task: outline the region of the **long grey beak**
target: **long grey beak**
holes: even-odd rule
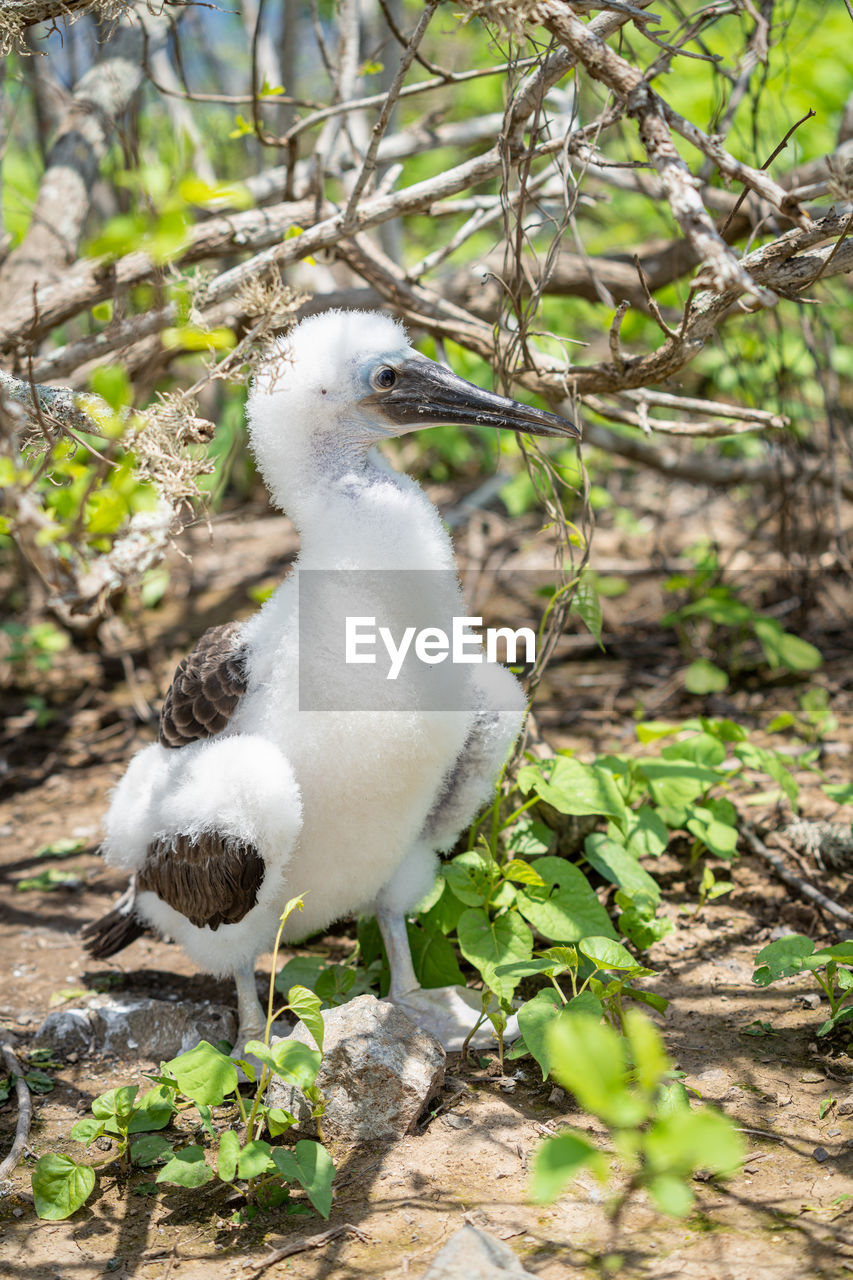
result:
[[[517,432],[546,437],[577,438],[582,434],[576,424],[558,416],[484,390],[428,359],[419,356],[396,364],[397,383],[390,391],[377,393],[371,400],[391,422],[398,426],[412,428],[424,427],[439,423],[512,429]]]

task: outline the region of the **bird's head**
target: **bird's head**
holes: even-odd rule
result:
[[[386,315],[372,312],[330,311],[306,318],[278,343],[254,385],[247,405],[252,445],[267,480],[282,472],[296,452],[303,456],[306,446],[317,455],[332,455],[345,459],[363,453],[379,440],[440,423],[487,427],[505,427],[520,433],[545,436],[578,437],[579,429],[568,420],[481,389],[418,353],[409,343],[404,327]]]

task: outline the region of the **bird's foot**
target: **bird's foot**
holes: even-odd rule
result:
[[[482,1013],[482,997],[480,992],[457,986],[427,989],[418,988],[388,999],[405,1013],[416,1025],[432,1034],[448,1052],[459,1052]],[[486,1018],[468,1042],[470,1046],[476,1048],[495,1048],[497,1036],[490,1020]],[[518,1038],[520,1031],[516,1015],[510,1015],[503,1035],[504,1043]]]

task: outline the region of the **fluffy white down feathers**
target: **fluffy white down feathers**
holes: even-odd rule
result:
[[[425,892],[435,875],[435,850],[447,847],[490,796],[494,777],[517,733],[524,711],[524,695],[508,671],[473,666],[458,669],[454,711],[401,710],[400,693],[377,675],[373,711],[306,711],[299,704],[298,572],[308,569],[454,569],[452,546],[435,510],[416,483],[389,470],[369,447],[394,431],[369,402],[369,371],[379,359],[393,362],[414,355],[400,326],[385,316],[327,312],[304,321],[293,331],[253,390],[248,407],[251,444],[269,489],[299,527],[303,544],[295,572],[242,631],[247,650],[248,689],[227,728],[214,739],[173,750],[154,744],[137,753],[114,793],[106,822],[106,858],[130,871],[138,869],[152,840],[213,830],[255,844],[266,868],[257,903],[239,923],[199,929],[150,892],[140,894],[137,911],[155,926],[180,942],[197,965],[219,975],[234,972],[271,945],[284,901],[303,894],[306,908],[293,921],[287,937],[304,936],[347,914],[371,908],[378,900],[395,911],[409,910]],[[452,572],[431,575],[417,607],[443,619],[465,611]],[[432,813],[476,722],[480,724],[476,764],[440,813]],[[390,574],[387,599],[372,599],[370,612],[383,607],[392,619],[413,605],[394,596]],[[504,710],[484,717],[484,709],[494,705],[496,687]],[[314,634],[311,645],[323,647],[323,634]]]

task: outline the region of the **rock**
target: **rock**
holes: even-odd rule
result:
[[[223,1039],[232,1042],[236,1034],[236,1018],[230,1010],[208,1004],[100,995],[89,1000],[85,1008],[59,1010],[48,1015],[35,1035],[37,1040],[67,1054],[89,1049],[101,1054],[114,1054],[121,1058],[139,1058],[159,1062],[192,1048],[202,1039],[214,1043]]]
[[[424,1275],[422,1280],[531,1280],[532,1274],[523,1268],[518,1258],[510,1247],[487,1232],[470,1225],[466,1225],[457,1232],[440,1251]]]
[[[702,1099],[710,1099],[719,1100],[725,1095],[730,1086],[730,1074],[720,1067],[711,1067],[696,1075],[692,1081],[692,1085],[697,1091]]]
[[[819,1163],[825,1163],[829,1158],[829,1153],[823,1146],[817,1146],[812,1153],[813,1159]]]
[[[849,1115],[853,1114],[853,1094],[850,1094],[836,1102],[835,1115],[840,1116]]]
[[[92,1041],[93,1031],[91,1016],[88,1010],[75,1008],[54,1011],[47,1016],[35,1034],[36,1045],[44,1044],[64,1052],[86,1050]]]
[[[392,1004],[366,994],[334,1009],[324,1011],[324,1057],[316,1082],[328,1103],[322,1121],[323,1135],[333,1139],[391,1141],[413,1131],[424,1106],[442,1089],[446,1052],[434,1037],[416,1027],[407,1016]],[[275,1078],[267,1091],[266,1100],[270,1106],[282,1107],[297,1116],[297,1128],[304,1132],[314,1133],[310,1110],[302,1094]],[[288,1038],[316,1047],[304,1025],[300,1023]]]

